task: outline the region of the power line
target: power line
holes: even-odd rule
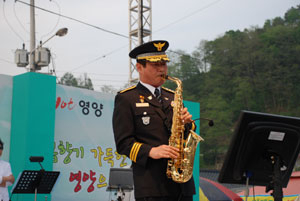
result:
[[[69,19],[80,23],[86,25],[103,31],[109,33],[129,39],[129,37],[115,32],[110,31],[94,25],[82,21],[74,18],[63,15],[61,13],[57,13],[40,7],[31,5],[31,4],[18,0],[15,1],[18,2],[19,2],[32,7],[32,6],[43,11]],[[127,46],[129,45],[127,43],[126,46],[123,46],[108,53],[94,59],[75,68],[70,71],[71,72],[88,65],[93,63],[99,60],[104,58],[109,55],[114,53]]]
[[[93,79],[93,82],[112,82],[125,83],[128,81],[126,80],[122,80],[124,81],[120,80],[109,80],[97,79]],[[55,76],[58,78],[62,78],[64,76]],[[77,77],[76,79],[78,79]]]
[[[14,4],[13,8],[14,14],[18,22],[24,31],[29,34],[30,33],[24,26],[21,22],[18,16],[17,17],[15,6],[17,4]]]
[[[103,81],[107,81],[120,82],[126,82],[129,80],[125,79],[127,80],[119,80],[121,79],[113,80],[109,79],[107,80],[99,78],[95,78],[92,80],[102,82]]]
[[[170,50],[166,51],[168,52],[171,52],[182,56],[186,56],[196,60],[202,61],[199,59],[200,58],[194,57],[188,54],[182,53],[176,51]]]
[[[53,14],[81,23],[101,30],[106,32],[114,34],[120,36],[124,37],[129,38],[128,36],[123,36],[125,35],[120,34],[110,31],[104,29],[76,19],[63,15],[59,13],[56,13],[52,11],[36,6],[34,6],[34,7],[50,13]],[[126,45],[116,49],[106,54],[104,54],[101,56],[95,58],[71,70],[70,72],[72,72],[86,66],[91,64],[101,59],[103,59],[112,54],[118,51],[123,48],[128,46],[128,44],[126,44]],[[176,21],[169,24],[154,32],[156,32],[160,31],[185,19],[213,5],[217,3],[222,0],[217,0],[208,5],[197,10],[188,15],[185,16]],[[28,6],[32,6],[32,5],[22,1],[18,0],[15,1],[18,2],[28,5]],[[175,53],[177,54],[184,55],[186,54],[179,53],[174,51],[170,51]]]
[[[0,58],[0,60],[6,62],[6,63],[15,64],[14,62],[9,61],[5,59]]]
[[[167,28],[168,27],[169,27],[175,24],[181,22],[179,21],[183,21],[183,20],[192,16],[199,12],[204,10],[208,8],[221,1],[223,0],[217,0],[213,2],[193,12],[175,21],[170,23],[167,25],[163,27],[158,29],[159,30],[154,31],[155,33]]]
[[[19,2],[29,6],[34,7],[36,8],[52,14],[57,15],[64,18],[74,21],[78,22],[85,25],[95,28],[108,33],[123,37],[129,39],[129,37],[122,34],[121,34],[111,31],[105,29],[91,24],[89,23],[84,22],[80,20],[70,17],[54,12],[37,6],[34,6],[30,4],[19,0],[14,0],[17,2]]]
[[[123,49],[123,48],[128,46],[128,44],[126,44],[126,45],[116,49],[108,53],[98,57],[92,60],[77,67],[71,70],[70,72],[72,72],[76,70],[78,70],[78,69],[93,63],[101,59],[105,58],[110,55],[122,49]]]
[[[196,14],[197,13],[206,9],[221,1],[222,0],[216,0],[210,4],[195,11],[181,18],[180,19],[173,22],[155,31],[156,32],[160,31],[164,29],[181,21]],[[102,56],[96,58],[90,61],[75,68],[71,71],[74,71],[78,69],[88,65],[92,63],[96,62],[96,61],[104,58],[110,54],[114,53],[114,51],[110,52],[112,53],[105,54]],[[169,50],[169,51],[177,54],[182,55],[188,56],[195,59],[199,59],[194,57],[193,57],[189,55],[173,51]],[[127,44],[128,45],[119,48],[115,50],[115,52],[129,45]]]
[[[72,20],[86,25],[94,28],[99,29],[105,32],[106,32],[123,37],[128,38],[130,37],[110,31],[94,25],[90,24],[74,18],[63,15],[61,13],[57,13],[37,6],[34,6],[36,8],[52,14]],[[194,15],[199,12],[204,10],[204,9],[208,8],[222,0],[216,0],[210,4],[195,11],[163,27],[154,32],[156,32],[160,31],[185,19]],[[114,53],[127,46],[129,45],[127,43],[126,46],[123,46],[108,53],[98,57],[92,60],[73,69],[70,72],[77,70],[79,70],[78,69],[91,64],[101,59],[105,58],[105,57]],[[189,55],[173,51],[169,51],[180,55],[185,55],[195,59],[199,59]],[[29,6],[33,6],[33,5],[30,4],[22,1],[20,0],[16,0],[16,2],[19,2]]]
[[[87,73],[87,75],[92,75],[107,76],[129,76],[126,74],[107,74],[93,73]],[[83,74],[87,72],[85,72],[72,72],[72,74]],[[55,72],[66,73],[70,71],[68,71],[57,71]]]
[[[52,31],[50,31],[46,34],[45,34],[40,37],[41,39],[41,40],[45,37],[53,33],[56,29],[56,28],[58,25],[60,21],[61,17],[59,15],[57,21],[55,25],[51,30]],[[61,14],[61,10],[59,4],[54,0],[49,1],[52,2],[57,6],[59,14]]]
[[[24,44],[24,40],[23,39],[13,28],[6,17],[5,12],[5,6],[4,8],[5,3],[4,1],[3,6],[3,15],[6,22],[12,31],[17,35],[20,40],[21,38],[21,40]]]

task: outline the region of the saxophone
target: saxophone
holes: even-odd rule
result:
[[[194,159],[197,146],[199,142],[205,140],[191,129],[188,136],[185,140],[184,135],[185,128],[183,123],[181,119],[181,111],[183,107],[182,90],[182,83],[180,79],[166,75],[163,75],[162,78],[165,79],[170,80],[176,83],[177,87],[175,91],[174,100],[172,126],[171,131],[171,135],[169,139],[169,146],[178,147],[180,156],[175,159],[168,159],[167,169],[166,173],[168,178],[172,178],[172,180],[178,183],[184,183],[190,180],[192,176],[193,172]]]

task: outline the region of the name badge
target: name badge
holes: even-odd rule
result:
[[[149,107],[149,103],[136,103],[136,107]]]

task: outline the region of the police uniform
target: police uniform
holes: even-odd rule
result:
[[[121,91],[116,95],[113,116],[113,128],[116,146],[119,154],[124,154],[132,160],[135,198],[137,199],[151,197],[169,197],[192,196],[195,192],[194,182],[193,178],[187,182],[182,184],[176,183],[171,179],[167,178],[166,173],[168,159],[153,159],[149,157],[149,153],[152,147],[156,147],[166,143],[167,146],[171,131],[173,112],[172,102],[174,98],[174,91],[161,87],[161,97],[159,101],[143,84],[139,83],[137,85]],[[168,59],[164,52],[168,45],[166,41],[153,41],[139,47],[134,54],[135,59],[138,55],[155,60],[161,60]],[[186,124],[186,130],[194,128],[194,123]],[[164,59],[160,58],[159,54],[153,54],[150,52],[163,52],[162,54]],[[164,44],[160,51],[156,46],[161,46]]]

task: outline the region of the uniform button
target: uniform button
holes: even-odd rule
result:
[[[147,115],[147,112],[142,113],[145,115]]]

